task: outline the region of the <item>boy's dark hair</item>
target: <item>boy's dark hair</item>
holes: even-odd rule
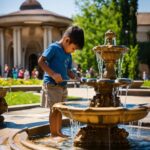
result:
[[[83,29],[79,28],[81,27],[75,26],[71,26],[65,31],[63,36],[68,36],[70,39],[70,43],[73,43],[77,45],[79,49],[82,49],[84,45],[84,33]]]

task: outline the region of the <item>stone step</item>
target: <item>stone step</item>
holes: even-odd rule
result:
[[[52,142],[47,146],[46,144],[41,143],[35,144],[30,138],[38,135],[39,136],[41,132],[41,135],[48,135],[46,134],[50,133],[49,128],[49,124],[44,124],[46,125],[37,126],[29,128],[25,128],[12,133],[9,137],[7,136],[2,139],[0,144],[2,144],[2,147],[1,145],[0,150],[31,150],[58,150],[57,146],[56,148],[55,140],[52,138]],[[63,126],[67,126],[69,122],[69,120],[68,119],[64,119],[63,122]],[[51,140],[50,138],[47,139]]]
[[[16,132],[12,135],[9,137],[8,142],[8,146],[4,145],[1,147],[5,150],[32,150],[30,149],[35,150],[59,150],[56,148],[48,146],[50,147],[45,146],[47,145],[41,144],[36,144],[33,142],[31,141],[33,140],[29,140],[29,136],[28,133],[32,134],[32,132],[34,136],[35,130],[36,129],[31,129],[33,128],[29,129],[25,128],[25,129],[20,130]],[[37,128],[37,132],[41,131],[40,130],[45,128],[47,126],[43,126],[41,129],[41,127]]]
[[[21,137],[18,135],[26,130],[27,129],[23,129],[21,130],[20,130],[14,133],[9,137],[8,141],[8,145],[9,145],[11,150],[29,150],[27,148],[23,146],[20,142]]]

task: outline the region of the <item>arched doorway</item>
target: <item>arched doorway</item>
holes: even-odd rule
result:
[[[9,62],[6,62],[11,68],[14,67],[14,54],[13,43],[11,42],[8,47],[8,55],[7,56],[8,60],[7,61]]]
[[[34,68],[34,67],[38,67],[37,68],[39,72],[39,78],[42,78],[43,73],[38,65],[38,59],[41,54],[42,50],[41,52],[41,47],[39,43],[36,41],[30,41],[27,45],[27,46],[25,50],[25,69],[26,67],[29,71],[31,76],[31,73]]]
[[[38,58],[36,54],[31,54],[29,57],[29,66],[28,66],[30,74],[31,74],[32,70],[36,67],[38,66]]]
[[[13,47],[11,47],[10,54],[10,66],[13,67],[14,67],[14,51]]]

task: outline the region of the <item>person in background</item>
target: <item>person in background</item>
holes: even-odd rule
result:
[[[15,65],[12,69],[12,73],[13,79],[17,79],[18,77],[18,69]]]
[[[39,73],[36,67],[35,67],[32,72],[32,77],[33,79],[37,79],[39,75]]]
[[[43,85],[43,89],[45,94],[45,97],[49,107],[50,107],[50,113],[49,118],[51,135],[54,136],[58,136],[65,137],[65,135],[63,135],[61,131],[62,121],[62,113],[57,110],[53,110],[52,108],[55,103],[65,101],[67,97],[67,81],[70,78],[74,79],[75,77],[74,73],[71,71],[72,67],[72,58],[71,53],[75,52],[78,49],[82,49],[84,45],[84,33],[82,29],[80,27],[76,26],[70,26],[64,33],[60,41],[50,44],[40,57],[38,61],[39,66],[43,69],[44,73],[45,72],[43,81],[44,81]]]
[[[92,78],[96,77],[95,76],[95,72],[93,68],[94,67],[90,67],[89,71],[91,79]]]
[[[7,79],[8,77],[9,72],[9,68],[8,64],[5,64],[4,69],[4,78]]]
[[[80,64],[78,64],[77,67],[77,75],[80,79],[82,76],[82,69]]]
[[[23,79],[24,77],[24,69],[22,68],[20,68],[18,74],[18,78]]]
[[[91,74],[90,74],[89,70],[86,70],[86,77],[87,79],[91,78]]]
[[[146,71],[143,71],[143,78],[142,76],[143,80],[148,80],[147,74]]]
[[[30,74],[28,70],[29,69],[25,69],[24,76],[25,81],[26,80],[30,79]]]

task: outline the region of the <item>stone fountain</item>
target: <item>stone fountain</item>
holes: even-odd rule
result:
[[[88,106],[84,108],[85,102],[65,102],[54,104],[53,108],[58,110],[62,112],[62,114],[76,121],[87,124],[85,127],[81,128],[77,134],[74,139],[74,146],[79,147],[87,148],[95,146],[96,147],[108,147],[109,144],[112,147],[129,147],[129,143],[127,139],[129,133],[123,128],[119,128],[117,124],[126,123],[142,119],[147,115],[149,110],[148,106],[144,105],[130,108],[124,107],[120,100],[119,95],[119,87],[126,87],[130,85],[132,81],[129,79],[121,78],[117,78],[116,71],[116,65],[118,61],[123,54],[128,51],[128,48],[124,46],[117,46],[115,40],[116,36],[115,33],[109,30],[105,33],[105,45],[100,45],[93,48],[94,52],[98,55],[99,59],[103,61],[105,65],[105,70],[102,74],[101,78],[94,80],[90,79],[83,83],[94,88],[96,93],[94,97],[88,102]]]
[[[4,119],[4,116],[3,118],[2,114],[7,111],[8,106],[4,97],[6,96],[7,91],[8,90],[1,87],[0,88],[0,124],[3,123]]]

